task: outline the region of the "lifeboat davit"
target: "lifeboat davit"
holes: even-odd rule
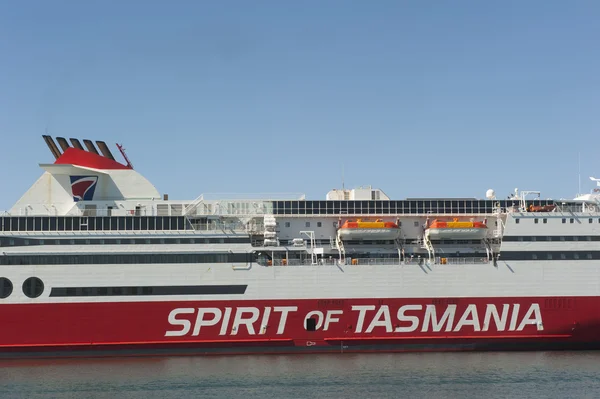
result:
[[[458,218],[454,218],[451,222],[435,220],[430,224],[426,231],[430,239],[435,239],[439,240],[448,239],[481,239],[485,237],[487,232],[487,226],[484,222],[468,221],[458,221]]]
[[[372,221],[362,221],[360,218],[355,221],[347,221],[342,225],[338,231],[338,237],[343,240],[359,240],[363,239],[372,240],[394,240],[400,236],[400,228],[396,223],[390,222],[385,222],[380,220]]]

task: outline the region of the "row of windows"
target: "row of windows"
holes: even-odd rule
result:
[[[184,216],[122,216],[112,217],[108,216],[104,217],[70,216],[21,216],[19,217],[0,217],[0,231],[134,231],[177,230],[192,230],[191,224]]]
[[[58,265],[95,264],[166,264],[185,263],[189,264],[202,263],[240,263],[253,261],[253,254],[243,253],[205,253],[201,254],[161,253],[156,254],[89,254],[85,255],[81,254],[37,255],[8,255],[0,256],[0,265],[31,265],[54,264]]]
[[[596,260],[600,259],[600,251],[502,251],[498,259],[505,261],[518,260]]]
[[[311,223],[310,221],[306,221],[304,225],[306,228],[311,227]],[[291,227],[291,222],[285,222],[284,226],[287,228]],[[322,222],[317,222],[317,227],[322,227]],[[335,222],[333,223],[334,227],[337,227],[337,222]],[[279,226],[279,222],[276,222],[277,226]]]
[[[244,294],[248,285],[199,285],[197,286],[128,286],[106,287],[56,287],[51,289],[50,297],[71,297],[94,296],[142,296],[165,295],[225,295]]]
[[[561,223],[566,224],[568,219],[568,223],[572,224],[574,224],[576,219],[579,223],[586,219],[565,218],[561,218]],[[533,220],[534,225],[535,224],[539,224],[540,218],[516,218],[514,223],[519,224],[521,220]],[[597,219],[593,218],[588,218],[588,223],[591,224],[595,222],[600,223],[600,218]],[[547,224],[548,220],[548,218],[541,218],[542,224]]]
[[[127,286],[105,287],[56,287],[51,289],[50,294],[51,297],[69,297],[92,296],[125,296],[142,295],[146,296],[157,295],[223,295],[244,294],[248,285],[199,285],[197,286]],[[24,282],[22,288],[24,294],[30,298],[37,298],[44,292],[44,286],[43,281],[36,277],[29,277]],[[0,299],[4,299],[10,296],[13,291],[13,284],[8,278],[0,277]]]
[[[344,240],[344,245],[391,245],[395,244],[395,240]],[[325,241],[322,242],[325,243]]]
[[[497,207],[504,208],[519,206],[519,200],[485,200],[465,199],[461,200],[455,199],[433,199],[431,200],[393,200],[383,201],[379,200],[363,201],[314,201],[310,200],[296,201],[273,201],[273,211],[274,215],[300,214],[393,214],[460,213],[493,213]],[[526,205],[554,205],[554,200],[529,200]]]
[[[505,236],[501,239],[506,242],[545,242],[543,241],[559,242],[570,241],[568,242],[577,241],[587,241],[585,242],[594,241],[600,241],[600,236]]]
[[[94,245],[147,244],[153,245],[160,244],[209,244],[216,243],[221,244],[244,243],[250,243],[249,237],[227,237],[221,238],[214,237],[210,238],[147,238],[107,239],[41,239],[19,238],[0,238],[0,247],[5,246],[18,246],[41,245]]]

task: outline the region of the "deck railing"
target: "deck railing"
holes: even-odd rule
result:
[[[434,264],[442,266],[445,265],[463,265],[486,264],[490,262],[486,257],[454,257],[452,258],[436,258],[433,262],[429,262],[426,258],[408,258],[404,260],[397,258],[347,258],[341,262],[337,259],[318,259],[317,265],[329,266],[340,265],[350,265],[354,266],[375,265],[427,265]],[[259,261],[258,264],[265,266],[308,266],[313,265],[311,259],[298,260],[300,259],[277,259],[275,260]]]

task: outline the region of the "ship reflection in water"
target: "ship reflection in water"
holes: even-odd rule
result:
[[[134,358],[75,360],[21,360],[0,362],[0,398],[32,397],[39,398],[182,398],[191,397],[254,398],[306,398],[310,397],[347,398],[479,398],[485,394],[486,398],[600,398],[600,352],[522,352],[516,353],[489,352],[479,353],[364,354],[329,355],[176,357]]]

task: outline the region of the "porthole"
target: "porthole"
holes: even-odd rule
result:
[[[13,285],[11,281],[7,278],[3,277],[0,277],[0,299],[4,299],[10,296],[13,290]]]
[[[25,280],[22,287],[23,288],[23,292],[27,297],[32,298],[37,298],[43,293],[44,289],[44,284],[39,278],[35,277],[30,277]]]

